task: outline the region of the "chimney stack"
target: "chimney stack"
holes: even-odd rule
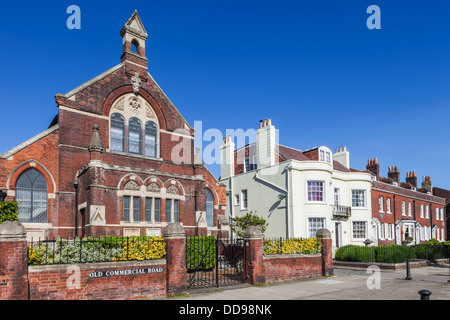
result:
[[[275,126],[272,125],[271,119],[265,119],[260,123],[260,127],[256,133],[256,151],[257,165],[258,169],[267,167],[272,166],[276,164],[276,157],[277,139]]]
[[[374,159],[369,159],[366,168],[368,170],[374,175],[377,177],[379,177],[379,166],[377,158],[372,158]]]
[[[414,171],[412,172],[407,172],[406,183],[410,183],[413,187],[417,188],[417,179],[416,172]]]
[[[423,180],[421,184],[422,188],[427,190],[428,192],[432,192],[432,184],[430,176],[423,176]]]
[[[346,146],[339,146],[341,147],[337,148],[335,154],[333,155],[333,159],[341,164],[345,167],[349,169],[350,168],[349,157],[349,153],[347,150]]]
[[[393,167],[389,167],[388,176],[388,178],[390,178],[395,182],[399,184],[400,182],[400,173],[397,166],[391,166]]]
[[[223,139],[223,143],[220,148],[220,164],[221,180],[227,179],[234,176],[234,157],[235,145],[231,135]]]

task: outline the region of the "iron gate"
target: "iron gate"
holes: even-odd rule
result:
[[[186,255],[187,285],[188,289],[196,289],[212,287],[217,287],[238,284],[244,282],[245,268],[245,242],[242,238],[234,241],[227,239],[222,239],[218,237],[210,236],[199,236],[195,237],[186,237]]]

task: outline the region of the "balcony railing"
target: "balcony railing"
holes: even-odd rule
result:
[[[347,218],[351,216],[351,207],[338,205],[335,205],[333,211],[333,216],[343,218]]]

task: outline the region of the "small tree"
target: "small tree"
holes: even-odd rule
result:
[[[265,231],[268,224],[265,219],[260,217],[255,213],[254,214],[253,211],[246,213],[244,216],[240,217],[236,217],[232,218],[231,226],[232,230],[236,233],[238,237],[243,238],[244,236],[245,230],[246,230],[251,226],[255,226],[260,228],[263,235]]]
[[[5,221],[18,221],[18,212],[19,214],[18,203],[15,201],[8,201],[4,202],[0,202],[0,224],[1,224]]]

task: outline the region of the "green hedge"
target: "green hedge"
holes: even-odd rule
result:
[[[438,259],[450,257],[450,245],[444,244],[421,244],[413,246],[396,245],[381,246],[366,246],[348,245],[340,248],[336,251],[335,260],[340,261],[365,262],[396,263],[402,263],[409,259],[427,259],[431,261]]]
[[[188,272],[199,271],[206,271],[210,270],[214,268],[216,264],[216,240],[214,236],[198,236],[194,237],[186,237],[186,268]]]

